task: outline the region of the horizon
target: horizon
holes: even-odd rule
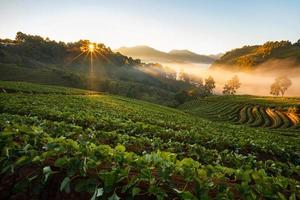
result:
[[[112,47],[100,41],[94,41],[87,38],[78,38],[80,39],[70,41],[58,40],[45,36],[32,33],[22,32],[24,31],[17,31],[28,35],[37,36],[39,36],[45,39],[48,38],[52,41],[58,42],[62,42],[67,43],[77,42],[81,40],[87,40],[93,43],[102,44],[103,44],[107,47],[111,48],[112,52],[113,51],[123,48],[128,48],[128,49],[132,48],[141,47],[149,48],[166,53],[170,53],[172,51],[190,51],[191,53],[195,53],[201,55],[212,56],[225,53],[228,51],[216,53],[210,53],[204,54],[200,52],[197,52],[187,48],[175,49],[165,50],[159,49],[149,45],[144,44],[140,44],[127,46],[121,46],[116,48],[112,48]],[[229,51],[233,50],[234,49],[241,48],[244,46],[250,46],[261,45],[267,42],[272,41],[270,40],[269,40],[259,44],[246,44],[242,46],[234,47],[233,48],[228,50]],[[0,35],[0,39],[7,39],[15,40],[15,37],[17,33],[16,31],[15,36],[11,37],[1,37]],[[293,41],[287,40],[271,40],[274,41],[289,41],[293,43]]]
[[[133,199],[138,200],[199,199],[263,199],[300,200],[300,84],[300,0],[114,0],[0,0],[0,168],[1,174],[0,183],[1,199],[45,199],[110,200]]]
[[[68,1],[48,1],[38,2],[31,0],[24,2],[16,0],[11,1],[5,0],[1,0],[0,18],[10,20],[2,20],[0,27],[0,37],[13,39],[18,31],[33,35],[39,35],[43,37],[48,37],[52,40],[68,42],[84,39],[99,43],[103,43],[112,49],[117,49],[121,47],[148,46],[161,51],[168,52],[172,50],[188,50],[200,54],[206,55],[223,53],[227,51],[247,45],[255,45],[262,44],[268,41],[275,41],[288,40],[295,43],[299,38],[300,28],[297,24],[300,19],[300,12],[296,9],[300,7],[300,2],[294,1],[261,1],[241,2],[234,0],[224,2],[208,1],[190,1],[186,2],[180,1],[156,1],[140,2],[136,0],[114,1],[107,2],[103,1],[78,1],[74,2]]]

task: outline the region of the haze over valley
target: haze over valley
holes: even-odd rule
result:
[[[300,42],[293,44],[287,41],[277,42],[270,41],[262,45],[249,46],[239,47],[231,51],[209,56],[196,54],[188,50],[173,50],[168,53],[151,48],[147,46],[138,46],[129,48],[123,47],[115,50],[115,52],[119,52],[125,55],[150,63],[159,63],[166,67],[169,67],[176,71],[177,77],[181,71],[204,78],[212,75],[216,80],[216,93],[221,94],[224,83],[234,75],[238,75],[241,79],[243,83],[237,93],[240,94],[261,95],[266,96],[271,95],[269,92],[269,88],[275,77],[282,75],[290,76],[293,84],[286,94],[289,96],[300,96],[300,92],[298,89],[300,85]]]
[[[0,0],[0,200],[23,200],[32,199],[55,200],[260,200],[300,200],[300,0],[253,0],[249,1],[233,0],[220,1],[214,0],[66,0]]]

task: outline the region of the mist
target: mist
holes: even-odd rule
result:
[[[252,71],[247,72],[243,72],[233,71],[224,70],[225,66],[221,66],[216,69],[210,69],[211,64],[187,63],[162,63],[163,65],[168,67],[174,70],[178,73],[182,70],[187,73],[199,76],[204,79],[211,75],[215,79],[216,83],[216,87],[214,91],[217,94],[222,94],[223,87],[225,83],[235,75],[239,77],[241,83],[242,83],[241,87],[237,90],[237,94],[243,94],[265,96],[270,96],[270,86],[274,81],[276,77],[284,75],[291,79],[292,83],[291,87],[286,91],[285,95],[290,97],[295,96],[300,96],[300,65],[297,66],[293,60],[286,59],[284,60],[272,60],[260,65],[255,67],[256,69]],[[232,66],[233,70],[236,67]]]

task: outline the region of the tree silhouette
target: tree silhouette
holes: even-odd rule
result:
[[[300,47],[300,38],[298,41],[294,43],[294,46],[296,46]]]
[[[223,90],[223,94],[228,95],[233,95],[235,94],[237,89],[240,88],[241,84],[237,75],[235,75],[231,80],[227,81],[228,82],[224,85]]]
[[[274,83],[271,85],[270,94],[277,96],[279,96],[281,93],[282,97],[286,91],[292,84],[292,82],[288,77],[284,76],[281,76],[276,78]]]
[[[206,79],[205,80],[204,89],[205,93],[205,97],[206,96],[212,95],[213,91],[213,90],[215,87],[215,81],[212,76],[210,76]]]
[[[190,77],[188,73],[186,73],[182,68],[179,73],[179,80],[181,80],[187,83],[190,83]]]

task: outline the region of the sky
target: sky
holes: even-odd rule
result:
[[[288,40],[294,42],[300,39],[300,0],[75,0],[0,0],[0,38],[14,38],[16,33],[20,31],[28,34],[39,35],[55,40],[69,42],[81,39],[88,39],[94,42],[100,42],[114,49],[124,46],[148,45],[163,51],[169,51],[173,49],[187,49],[202,54],[216,54],[247,45],[261,44],[270,40]]]

